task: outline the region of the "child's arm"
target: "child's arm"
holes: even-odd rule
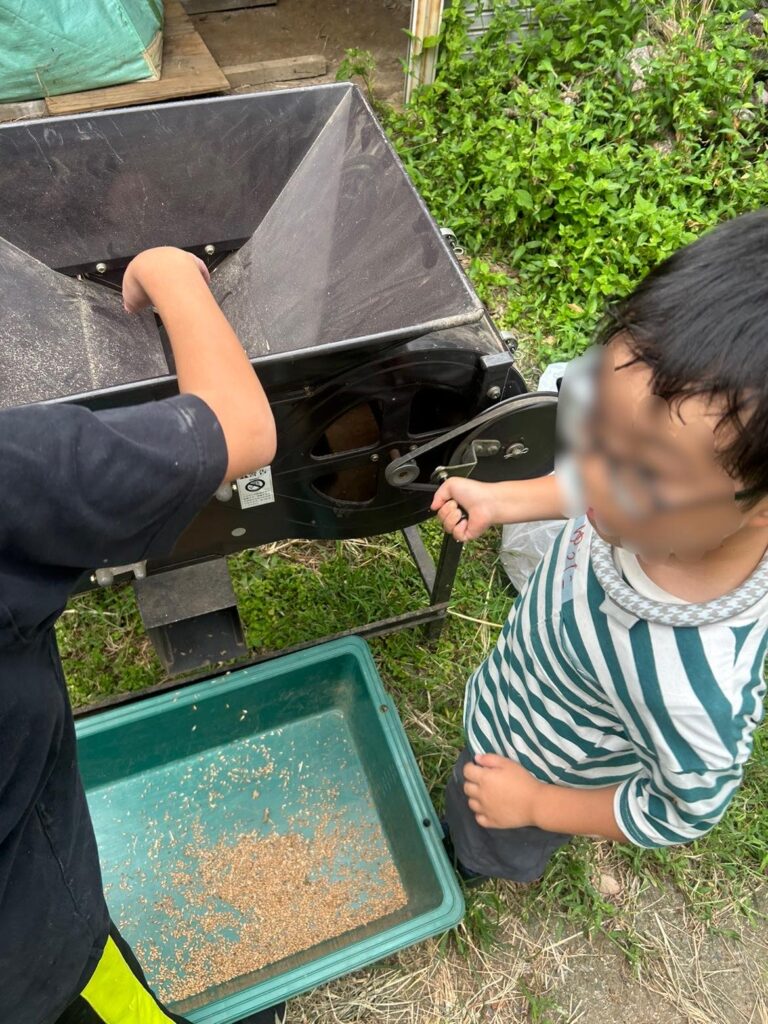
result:
[[[617,786],[592,789],[577,789],[542,783],[543,787],[534,812],[534,823],[543,830],[605,838],[620,842],[629,842],[616,821],[614,809]]]
[[[529,480],[504,482],[491,484],[458,477],[449,478],[437,491],[431,507],[436,511],[447,533],[451,533],[456,540],[463,542],[475,539],[492,525],[564,518],[563,507],[564,503],[557,478],[552,475]]]
[[[519,764],[494,754],[475,756],[475,763],[466,765],[464,791],[478,824],[486,828],[514,828],[534,825],[547,831],[602,837],[621,842],[628,841],[615,820],[614,803],[618,786],[590,789],[578,789],[541,782]]]
[[[228,449],[227,480],[234,479],[271,462],[276,449],[276,436],[273,416],[263,389],[238,339],[209,290],[207,270],[202,263],[189,253],[168,246],[143,251],[127,267],[123,283],[124,304],[127,312],[137,312],[151,303],[156,309],[166,328],[174,356],[180,392],[194,394],[205,401],[219,421]]]

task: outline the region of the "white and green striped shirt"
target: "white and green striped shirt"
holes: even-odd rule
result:
[[[704,604],[684,604],[652,588],[639,591],[637,575],[619,573],[614,555],[583,518],[568,523],[540,564],[513,607],[493,652],[468,681],[464,720],[469,746],[475,752],[495,752],[517,761],[542,781],[575,787],[619,786],[614,805],[616,820],[629,839],[640,846],[653,847],[689,842],[705,833],[719,821],[741,780],[751,749],[754,730],[762,715],[765,690],[763,667],[768,639],[768,557],[745,585],[727,597]]]

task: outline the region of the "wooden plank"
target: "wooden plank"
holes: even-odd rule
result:
[[[423,84],[431,84],[434,80],[435,76],[438,47],[433,45],[424,50],[422,43],[424,39],[434,39],[439,35],[445,0],[412,0],[411,19],[405,88],[405,102],[408,103],[414,91]]]
[[[141,81],[100,89],[48,97],[45,104],[50,115],[72,114],[81,112],[155,102],[170,99],[229,90],[229,83],[187,15],[178,0],[165,0],[165,22],[162,75],[158,81]]]
[[[189,15],[197,15],[207,13],[216,13],[265,6],[275,6],[279,0],[180,0]]]
[[[8,122],[27,119],[44,116],[46,112],[45,104],[43,100],[30,100],[32,101],[17,102],[0,104],[0,122]]]
[[[302,56],[255,62],[247,64],[226,66],[222,69],[232,87],[260,84],[324,76],[327,71],[327,59],[321,54]]]

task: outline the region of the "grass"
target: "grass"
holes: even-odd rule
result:
[[[768,728],[761,727],[743,786],[724,821],[696,846],[654,852],[579,839],[557,852],[543,881],[525,887],[493,882],[466,893],[467,915],[456,931],[308,995],[293,1005],[291,1024],[366,1024],[378,1018],[390,1024],[601,1024],[689,1024],[768,1024],[768,930],[765,913],[768,836]],[[229,561],[249,644],[255,650],[273,649],[421,606],[425,595],[403,541],[394,534],[352,542],[283,542],[240,554]],[[498,560],[499,535],[495,531],[465,550],[447,622],[438,644],[427,645],[420,630],[407,631],[370,642],[380,673],[398,708],[432,798],[439,807],[444,783],[462,741],[462,704],[465,679],[490,648],[514,598]],[[74,600],[60,621],[58,635],[73,704],[79,705],[158,682],[164,674],[142,629],[130,588],[96,592]],[[425,529],[428,547],[436,554],[442,535],[433,522]],[[609,987],[594,1006],[594,987]],[[619,997],[628,1016],[613,1016]],[[724,979],[733,985],[723,996]]]
[[[542,884],[503,889],[502,903],[526,919],[556,911],[564,927],[605,933],[633,963],[641,958],[621,902],[600,895],[600,873],[621,878],[624,893],[673,885],[695,916],[716,925],[735,908],[750,913],[753,893],[765,879],[768,838],[768,732],[764,726],[758,731],[754,754],[743,785],[722,825],[694,846],[649,852],[579,839],[557,854]],[[394,534],[355,542],[283,542],[231,558],[231,569],[250,648],[256,650],[275,649],[421,605],[425,596],[403,541]],[[437,645],[427,645],[420,630],[410,630],[370,642],[383,680],[396,701],[419,765],[435,802],[439,805],[445,780],[462,741],[462,704],[465,679],[487,652],[514,598],[497,558],[498,536],[494,531],[465,551],[447,624]],[[78,706],[121,691],[140,689],[160,680],[164,674],[141,628],[132,593],[128,588],[100,592],[74,600],[58,626],[59,641],[73,703]],[[470,912],[455,941],[488,947],[502,909],[489,888],[468,894]],[[441,536],[434,523],[426,530],[428,545],[436,552]]]
[[[734,0],[708,22],[730,48],[712,70],[700,37],[711,3],[674,5],[676,35],[644,91],[621,85],[627,44],[622,27],[649,5],[568,0],[571,27],[556,48],[517,52],[515,69],[486,49],[471,66],[460,60],[464,44],[442,46],[449,58],[434,94],[391,123],[403,156],[438,218],[456,228],[471,254],[465,264],[498,321],[521,335],[519,363],[528,380],[535,381],[541,352],[572,354],[584,342],[605,298],[712,220],[764,203],[766,177],[762,121],[733,119],[744,103],[747,56],[763,42],[748,40]],[[651,1022],[709,1024],[768,1024],[768,941],[764,913],[768,853],[768,725],[761,726],[742,787],[720,826],[692,847],[647,851],[578,839],[557,853],[543,881],[527,887],[494,882],[467,893],[467,917],[455,932],[298,1000],[291,1020],[433,1024]],[[424,602],[421,586],[403,543],[395,536],[340,543],[284,542],[230,560],[249,645],[255,650],[279,648],[417,607]],[[417,630],[375,640],[370,644],[384,681],[396,702],[435,804],[462,740],[461,717],[464,682],[489,649],[513,599],[497,560],[498,535],[492,534],[466,550],[446,627],[437,645],[427,646]],[[164,674],[143,634],[130,590],[116,590],[77,599],[63,617],[57,631],[74,704],[150,685]],[[596,188],[614,176],[630,190],[619,206]],[[371,67],[359,51],[345,73],[360,73],[370,86]],[[674,119],[677,143],[666,155],[655,148]],[[592,38],[597,8],[602,11],[600,45]],[[737,936],[737,954],[720,940],[723,934]],[[427,541],[436,550],[441,536],[433,523]],[[551,6],[557,35],[562,3]]]

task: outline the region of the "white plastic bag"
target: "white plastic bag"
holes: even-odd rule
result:
[[[568,362],[556,362],[548,365],[542,373],[538,385],[537,391],[555,392],[559,391],[559,387],[567,366]]]
[[[520,592],[530,576],[563,527],[563,519],[536,522],[504,525],[500,558],[509,578],[516,590]]]
[[[562,520],[548,520],[526,523],[504,525],[500,557],[510,581],[519,593],[564,525]],[[538,386],[538,391],[558,391],[567,363],[560,362],[549,365],[542,374]]]

